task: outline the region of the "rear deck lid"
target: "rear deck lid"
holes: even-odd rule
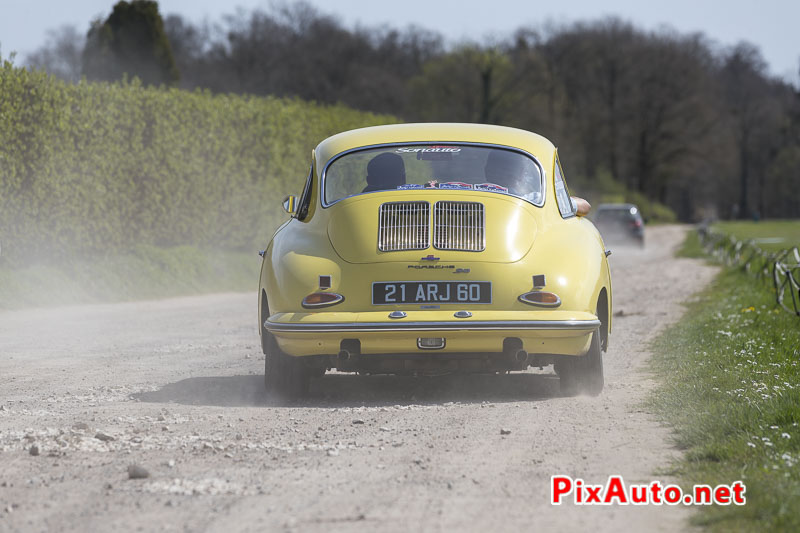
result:
[[[451,261],[473,261],[505,263],[519,261],[530,249],[536,236],[538,208],[521,199],[500,194],[452,191],[389,191],[345,199],[328,208],[331,212],[328,230],[330,240],[337,253],[346,261],[354,263],[397,262],[417,262],[424,258],[436,258]]]

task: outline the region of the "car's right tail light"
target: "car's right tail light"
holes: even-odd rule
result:
[[[522,302],[531,305],[551,308],[561,306],[561,299],[555,294],[551,292],[541,291],[536,291],[531,291],[520,295],[518,299]]]

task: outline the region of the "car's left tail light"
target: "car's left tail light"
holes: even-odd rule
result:
[[[542,307],[557,307],[561,305],[561,299],[555,294],[550,292],[540,291],[530,291],[519,296],[520,301],[527,304]]]
[[[313,309],[326,307],[338,304],[344,300],[344,296],[336,293],[328,292],[317,292],[307,295],[302,301],[302,306],[305,308]]]

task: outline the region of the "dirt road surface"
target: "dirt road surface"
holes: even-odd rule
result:
[[[626,483],[671,482],[662,470],[677,452],[669,444],[669,431],[641,406],[653,383],[646,373],[649,339],[683,313],[682,303],[711,279],[714,270],[696,261],[671,257],[686,229],[674,226],[648,228],[646,250],[615,250],[611,257],[615,316],[610,351],[605,355],[606,389],[600,397],[560,398],[557,378],[547,369],[512,375],[422,378],[368,377],[329,375],[312,383],[311,398],[295,405],[273,405],[263,397],[263,360],[256,331],[256,294],[226,294],[146,302],[30,310],[0,313],[0,531],[415,531],[591,531],[685,530],[691,510],[682,506],[579,507],[570,503],[556,507],[549,504],[551,475],[564,474],[601,484],[612,474],[622,474]],[[130,465],[142,466],[150,477],[129,480]]]

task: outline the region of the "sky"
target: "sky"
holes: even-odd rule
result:
[[[746,40],[760,49],[771,74],[800,85],[800,0],[649,0],[562,0],[545,2],[538,0],[407,0],[399,1],[365,0],[307,0],[322,12],[336,16],[346,27],[387,25],[402,28],[412,24],[441,33],[450,43],[468,39],[482,41],[487,38],[508,36],[520,26],[540,27],[544,24],[594,20],[607,16],[616,16],[644,30],[656,30],[666,26],[683,33],[702,32],[721,49]],[[13,50],[19,55],[15,63],[22,64],[25,56],[46,42],[47,31],[69,23],[84,32],[93,18],[108,16],[116,0],[0,0],[0,55],[6,59]],[[240,7],[248,11],[257,8],[270,8],[269,0],[159,0],[161,15],[178,14],[193,22],[217,22]]]

